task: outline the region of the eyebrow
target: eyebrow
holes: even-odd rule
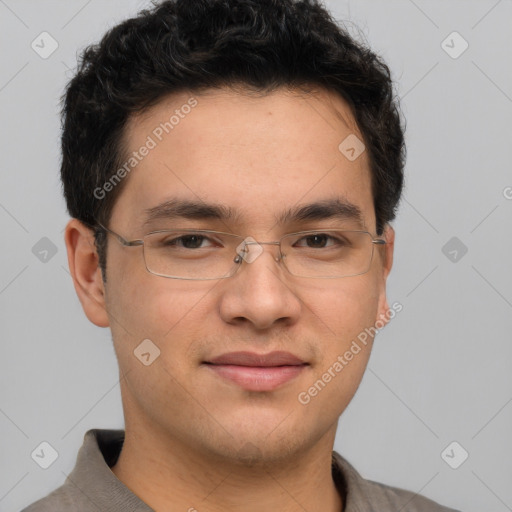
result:
[[[338,198],[334,198],[297,206],[288,210],[277,219],[278,223],[281,224],[304,221],[318,221],[331,219],[346,220],[354,221],[361,226],[365,226],[362,212],[360,208],[354,204],[346,200],[342,200]]]
[[[156,206],[144,210],[145,219],[142,225],[143,228],[159,220],[172,220],[178,218],[196,220],[208,220],[235,221],[240,218],[241,214],[232,208],[222,205],[175,198],[171,198]],[[333,219],[354,221],[361,226],[365,225],[361,209],[354,204],[344,199],[333,198],[302,205],[298,205],[283,212],[276,217],[277,224],[281,225],[289,223],[309,221],[317,221]]]
[[[180,218],[198,220],[235,220],[239,217],[233,209],[223,205],[213,204],[209,204],[199,201],[193,201],[174,198],[166,201],[154,207],[143,210],[146,217],[142,226],[145,227],[158,220],[170,220]]]

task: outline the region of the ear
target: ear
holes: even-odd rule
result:
[[[76,292],[88,319],[94,324],[100,327],[108,327],[109,323],[106,309],[104,284],[102,280],[101,270],[99,266],[99,261],[94,241],[94,232],[77,219],[71,219],[68,223],[65,230],[65,240],[67,251],[69,268]]]
[[[386,225],[384,230],[383,237],[386,241],[386,245],[377,246],[382,251],[380,255],[381,257],[380,280],[381,278],[377,315],[375,322],[384,323],[385,326],[389,321],[389,311],[390,309],[386,293],[386,282],[392,267],[393,261],[395,234],[394,230],[390,225]]]

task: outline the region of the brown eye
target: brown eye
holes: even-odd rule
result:
[[[306,238],[308,246],[309,247],[316,248],[320,248],[325,247],[326,244],[329,237],[326,235],[312,235],[312,236]]]
[[[322,233],[316,233],[311,235],[306,236],[298,240],[294,245],[294,247],[301,247],[319,249],[330,247],[337,245],[344,245],[343,241],[330,235]]]
[[[205,239],[205,237],[203,236],[193,235],[190,235],[186,236],[180,237],[181,243],[183,247],[191,249],[197,248],[201,247],[202,243]]]
[[[205,236],[197,234],[191,234],[189,235],[184,235],[177,237],[171,237],[167,238],[162,241],[162,246],[167,247],[176,247],[188,249],[197,249],[207,247],[207,245],[203,245],[203,243],[208,242],[209,239]]]

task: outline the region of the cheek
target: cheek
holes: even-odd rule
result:
[[[118,264],[107,271],[107,296],[108,310],[112,317],[111,327],[115,330],[115,324],[119,324],[134,337],[142,339],[147,338],[163,339],[182,322],[186,323],[190,314],[194,314],[194,309],[201,309],[202,300],[209,290],[205,285],[186,281],[165,278],[148,273],[145,267],[141,252],[131,258],[119,258]]]
[[[314,283],[303,293],[302,299],[307,306],[306,310],[312,312],[318,323],[325,329],[328,339],[336,341],[328,345],[340,350],[363,330],[373,324],[378,307],[379,293],[378,281],[375,274],[369,272],[363,275],[345,278],[324,284]]]
[[[184,383],[196,358],[191,358],[189,352],[194,349],[194,341],[202,338],[206,315],[206,301],[208,289],[195,287],[189,283],[154,276],[154,282],[148,282],[153,276],[149,275],[142,280],[127,279],[116,290],[116,318],[112,323],[113,339],[119,363],[124,372],[129,372],[128,384],[133,394],[143,398],[149,389],[157,401],[178,388],[173,378]],[[158,354],[157,358],[147,367],[136,356],[142,343],[146,343],[144,351]],[[179,398],[173,394],[174,400]]]
[[[197,352],[204,342],[206,334],[216,325],[214,316],[215,306],[212,302],[210,290],[213,285],[202,283],[196,283],[155,277],[162,280],[155,283],[151,286],[145,285],[152,292],[137,298],[139,306],[130,319],[134,332],[138,332],[140,340],[147,338],[151,339],[160,350],[159,364],[168,370],[168,372],[181,380],[186,379],[188,374],[195,369],[197,362],[200,357]]]
[[[318,336],[318,343],[321,348],[315,370],[309,383],[309,388],[304,390],[311,400],[311,408],[331,412],[333,417],[346,407],[356,391],[364,373],[370,355],[372,344],[371,330],[378,307],[379,290],[375,276],[370,273],[364,275],[348,278],[340,285],[309,289],[306,295],[311,321],[315,323]]]

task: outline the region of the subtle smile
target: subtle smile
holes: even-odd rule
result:
[[[248,391],[270,391],[275,389],[299,375],[309,364],[289,352],[272,352],[268,354],[260,354],[249,352],[231,352],[214,358],[203,363],[220,377],[230,380]]]

